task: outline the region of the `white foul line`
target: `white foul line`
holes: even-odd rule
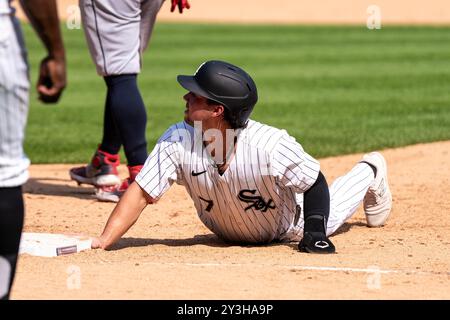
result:
[[[374,267],[372,268],[361,268],[339,267],[331,267],[309,266],[290,265],[262,264],[241,264],[209,263],[176,263],[166,262],[168,263],[160,262],[146,262],[145,265],[164,265],[181,266],[179,265],[198,267],[266,267],[275,267],[293,270],[304,270],[323,271],[346,272],[374,273],[385,274],[393,273],[398,274],[407,274],[438,275],[445,275],[450,276],[450,272],[421,271],[415,270],[391,270],[387,269],[385,270]]]

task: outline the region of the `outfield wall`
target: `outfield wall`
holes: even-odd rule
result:
[[[189,0],[192,8],[181,15],[177,12],[170,13],[170,0],[166,0],[158,17],[159,21],[194,22],[224,22],[247,23],[272,23],[295,24],[361,24],[366,25],[368,18],[373,12],[368,13],[368,8],[372,5],[376,5],[380,10],[381,24],[450,24],[450,0]],[[78,0],[58,0],[60,15],[64,19],[71,11],[69,5],[77,5]],[[14,0],[15,6],[18,0]],[[19,11],[19,17],[23,15]]]

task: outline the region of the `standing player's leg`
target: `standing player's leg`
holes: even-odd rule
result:
[[[99,187],[96,191],[96,195],[99,200],[117,202],[120,197],[137,175],[141,169],[147,157],[147,144],[145,136],[147,118],[144,104],[137,85],[137,74],[125,74],[121,75],[104,77],[108,87],[108,95],[110,95],[110,105],[113,122],[116,126],[123,142],[125,154],[127,158],[128,164],[129,177],[119,185]]]
[[[71,178],[79,184],[89,184],[97,186],[107,186],[119,184],[121,181],[119,177],[117,168],[120,163],[119,151],[121,146],[121,140],[119,132],[113,118],[110,105],[111,95],[108,90],[106,98],[104,116],[104,123],[102,143],[98,147],[93,156],[90,163],[86,166],[73,168],[69,171]]]
[[[24,207],[21,187],[12,187],[10,188],[0,188],[0,299],[8,299],[14,278],[18,255],[21,234],[23,226],[24,214]]]
[[[146,113],[144,104],[137,86],[136,78],[141,66],[140,57],[141,42],[140,37],[141,7],[140,1],[116,1],[110,0],[101,2],[81,0],[80,5],[85,33],[91,55],[96,65],[98,73],[104,77],[107,88],[107,97],[105,107],[103,139],[91,163],[85,167],[71,169],[71,177],[80,183],[91,183],[100,188],[96,195],[102,200],[118,200],[118,189],[126,188],[127,183],[121,185],[117,173],[117,167],[119,163],[118,154],[121,145],[123,143],[131,179],[134,179],[147,157],[145,133],[146,123]],[[106,183],[98,183],[101,176],[107,176]]]
[[[0,32],[1,36],[0,43],[0,298],[8,299],[14,278],[24,217],[24,207],[21,186],[28,180],[28,169],[30,162],[24,153],[23,144],[28,111],[29,89],[28,69],[23,38],[19,22],[15,17],[8,14],[0,14]]]
[[[345,175],[336,179],[330,187],[330,214],[327,226],[327,235],[331,235],[346,221],[354,214],[361,203],[363,202],[367,222],[369,226],[379,226],[383,225],[389,215],[392,204],[392,197],[389,188],[387,178],[387,170],[386,163],[383,157],[380,153],[374,152],[364,156],[362,160]]]
[[[120,135],[120,132],[113,116],[113,111],[111,105],[112,100],[111,99],[111,90],[107,90],[103,123],[103,134],[102,141],[99,147],[99,149],[110,154],[114,154],[115,155],[119,153],[122,142]]]
[[[134,74],[131,69],[129,74],[111,75],[104,78],[108,86],[108,90],[111,94],[111,113],[123,143],[125,152],[128,162],[129,178],[124,181],[121,185],[113,187],[103,187],[98,189],[96,193],[98,199],[106,201],[118,201],[120,197],[140,171],[147,157],[147,147],[145,135],[146,127],[146,115],[145,106],[140,93],[137,83],[137,75],[142,65],[142,55],[149,42],[157,15],[163,3],[163,0],[147,0],[141,2],[139,28],[139,44],[137,52],[139,67]]]
[[[140,43],[141,65],[142,63],[142,55],[144,51],[148,46],[150,41],[156,19],[157,15],[163,4],[165,0],[145,0],[141,2],[141,11],[140,34]]]

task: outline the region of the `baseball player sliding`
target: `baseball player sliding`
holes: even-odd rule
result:
[[[112,212],[101,236],[92,240],[92,247],[107,249],[117,241],[137,220],[143,209],[149,204],[156,203],[174,182],[184,186],[192,199],[200,219],[212,232],[227,242],[260,244],[275,241],[299,241],[299,251],[311,253],[335,253],[335,247],[328,237],[353,215],[363,201],[367,224],[372,227],[383,226],[390,213],[393,201],[388,183],[386,162],[382,155],[376,152],[367,154],[345,175],[337,179],[329,188],[318,161],[305,152],[300,144],[285,131],[248,119],[258,99],[256,85],[250,76],[241,68],[222,61],[208,61],[201,65],[193,76],[178,76],[178,81],[188,92],[184,97],[186,104],[184,121],[171,126],[162,136],[146,161],[144,166]]]

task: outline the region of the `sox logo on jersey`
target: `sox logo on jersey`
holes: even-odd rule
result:
[[[249,209],[254,208],[255,210],[259,210],[262,212],[266,212],[268,208],[273,209],[277,208],[276,207],[272,199],[270,199],[266,202],[261,196],[252,196],[258,191],[256,190],[248,190],[244,189],[239,192],[238,196],[239,200],[243,201],[244,202],[249,203],[251,204],[244,209],[246,211]]]

